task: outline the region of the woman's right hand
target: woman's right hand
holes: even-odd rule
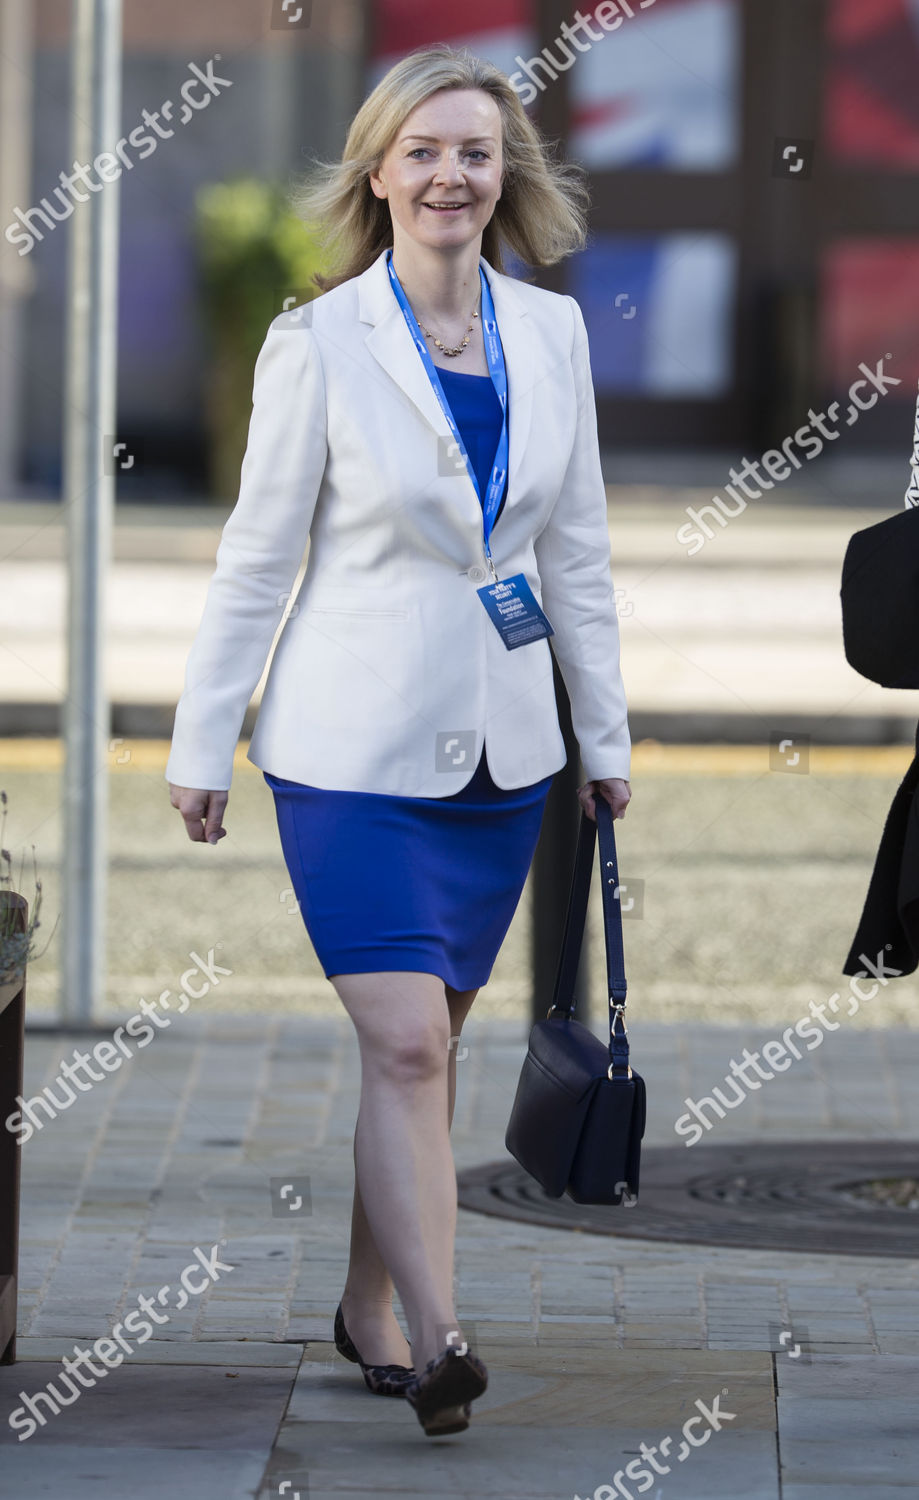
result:
[[[188,837],[193,841],[215,844],[228,832],[221,824],[228,799],[229,792],[218,790],[207,790],[183,787],[169,783],[171,805],[179,810],[185,823]]]

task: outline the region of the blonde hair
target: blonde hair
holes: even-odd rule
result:
[[[502,194],[482,235],[481,254],[500,273],[504,272],[502,249],[506,244],[527,266],[550,266],[585,245],[589,196],[583,167],[554,159],[544,138],[529,119],[508,77],[491,63],[474,55],[469,49],[440,44],[410,52],[385,74],[358,110],[350,126],[340,162],[323,162],[291,195],[291,208],[315,231],[326,256],[329,274],[314,273],[315,284],[324,292],[361,273],[394,241],[388,201],[375,197],[368,176],[378,171],[385,153],[414,109],[438,90],[478,89],[494,98],[502,118],[503,175]]]

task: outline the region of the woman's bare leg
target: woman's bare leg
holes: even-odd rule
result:
[[[463,1023],[478,993],[478,988],[463,991],[459,991],[445,985],[446,996],[450,1017],[450,1039],[448,1069],[448,1123],[452,1126],[455,1104],[457,1059]]]
[[[394,1284],[381,1258],[368,1223],[355,1173],[351,1226],[349,1265],[342,1302],[346,1325],[363,1357],[370,1363],[411,1365],[411,1352],[392,1310]],[[452,1125],[455,1101],[458,1046],[464,1021],[478,993],[478,988],[461,991],[445,984],[446,997],[450,1018],[450,1037],[448,1056],[448,1121]]]
[[[452,1299],[453,1243],[455,1234],[456,1188],[449,1133],[455,1094],[456,1040],[477,990],[455,991],[431,974],[401,973],[332,976],[332,981],[355,1024],[362,1054],[362,1093],[355,1138],[356,1189],[352,1215],[351,1256],[342,1307],[349,1332],[366,1362],[415,1364],[418,1369],[445,1346],[445,1332],[456,1325]],[[410,1353],[392,1310],[393,1277],[408,1319],[413,1348]]]
[[[365,1362],[378,1365],[396,1364],[409,1367],[413,1364],[411,1351],[393,1310],[394,1284],[381,1258],[366,1216],[357,1177],[357,1159],[355,1150],[355,1181],[351,1221],[349,1265],[341,1301],[344,1320],[348,1332]]]

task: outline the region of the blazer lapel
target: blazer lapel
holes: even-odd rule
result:
[[[392,289],[384,251],[358,279],[360,319],[372,325],[366,339],[367,348],[380,365],[412,401],[425,421],[448,443],[453,437]],[[517,490],[515,483],[529,443],[532,424],[533,382],[538,375],[536,346],[531,320],[511,278],[496,272],[484,258],[479,257],[493,295],[499,334],[505,357],[508,379],[509,433],[508,486],[504,512],[515,501]]]

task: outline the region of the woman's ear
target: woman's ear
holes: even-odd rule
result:
[[[377,197],[383,199],[387,198],[388,192],[383,173],[383,157],[379,156],[376,168],[369,171],[368,176],[368,180],[372,190]]]

